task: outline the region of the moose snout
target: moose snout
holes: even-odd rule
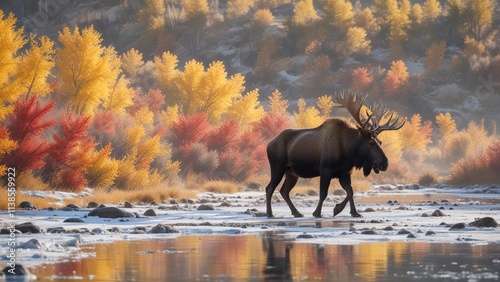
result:
[[[375,173],[379,173],[379,171],[386,171],[388,167],[388,160],[386,158],[379,161],[375,161],[373,165],[373,170],[374,168]]]

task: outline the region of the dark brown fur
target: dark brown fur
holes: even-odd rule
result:
[[[371,135],[360,129],[350,127],[345,120],[333,118],[327,120],[317,128],[296,130],[288,129],[283,131],[268,144],[267,152],[271,170],[271,179],[266,189],[266,204],[268,217],[273,217],[271,202],[272,195],[275,189],[285,174],[285,180],[280,192],[295,217],[303,217],[290,200],[290,192],[295,185],[299,177],[308,178],[320,176],[320,199],[317,207],[312,216],[321,217],[322,205],[327,196],[331,179],[338,178],[341,185],[347,193],[346,198],[334,207],[334,215],[340,214],[349,200],[352,216],[357,217],[361,216],[356,210],[353,199],[353,190],[351,184],[351,175],[353,168],[363,168],[364,175],[368,176],[372,169],[377,173],[381,170],[386,170],[388,166],[387,158],[379,145]]]

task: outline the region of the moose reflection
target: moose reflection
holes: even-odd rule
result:
[[[320,198],[317,207],[313,213],[313,217],[320,217],[323,203],[327,196],[331,179],[338,178],[341,186],[347,193],[346,198],[334,207],[334,216],[340,213],[348,202],[350,203],[351,215],[355,217],[362,217],[356,210],[353,198],[353,189],[351,185],[351,175],[353,168],[363,169],[364,175],[368,176],[372,170],[376,173],[387,170],[388,166],[388,159],[380,146],[381,142],[377,136],[382,132],[388,130],[399,130],[405,123],[406,119],[392,113],[381,103],[376,104],[368,108],[364,104],[366,97],[362,99],[358,95],[341,93],[335,97],[337,102],[347,109],[357,124],[357,128],[351,127],[344,119],[332,118],[327,120],[320,126],[312,129],[284,130],[267,145],[267,152],[271,173],[271,179],[266,189],[266,208],[268,217],[273,217],[271,202],[274,191],[285,175],[285,181],[279,191],[295,217],[303,217],[290,200],[290,192],[296,184],[299,177],[305,178],[320,177]],[[363,117],[361,111],[365,107],[366,117]],[[381,124],[382,118],[386,120],[384,124]]]

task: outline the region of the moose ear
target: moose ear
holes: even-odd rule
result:
[[[368,162],[364,162],[363,165],[363,172],[365,177],[369,176],[371,172],[372,168],[372,167]]]

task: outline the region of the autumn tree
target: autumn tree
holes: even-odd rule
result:
[[[299,0],[295,5],[293,11],[292,19],[292,23],[297,26],[306,26],[318,19],[318,16],[313,4],[313,0]]]
[[[464,41],[465,45],[463,52],[463,56],[468,59],[469,59],[473,56],[478,56],[482,54],[486,49],[485,45],[480,41],[475,40],[473,37],[467,36],[466,36]]]
[[[269,108],[268,112],[271,113],[278,115],[283,115],[288,112],[287,111],[288,105],[288,101],[284,99],[283,98],[281,92],[277,89],[268,97],[269,101]]]
[[[91,156],[95,146],[93,142],[93,138],[87,137],[87,133],[90,123],[90,116],[79,116],[74,119],[72,114],[62,115],[60,126],[60,131],[53,136],[53,142],[50,146],[47,160],[47,164],[44,168],[42,177],[49,181],[54,186],[79,191],[87,182],[84,174],[87,168],[92,162]]]
[[[227,2],[226,17],[229,19],[234,19],[236,18],[247,14],[254,3],[250,0],[228,0]]]
[[[441,68],[443,63],[445,51],[445,47],[446,47],[445,41],[442,41],[438,43],[433,43],[429,48],[426,53],[424,64],[425,64],[425,68],[430,71],[436,70]]]
[[[261,47],[257,54],[256,62],[254,67],[257,74],[263,81],[268,83],[272,82],[275,78],[277,74],[277,70],[274,62],[275,62],[274,58],[279,50],[279,41],[277,37],[272,35],[262,37]]]
[[[415,151],[421,153],[425,153],[428,145],[432,142],[431,137],[432,132],[432,128],[430,123],[422,123],[420,114],[414,114],[411,118],[400,130],[400,134],[402,141],[402,151]]]
[[[356,25],[364,29],[370,36],[375,35],[375,34],[379,29],[380,28],[375,18],[371,9],[370,8],[366,8],[358,12],[355,18],[356,22]]]
[[[441,134],[441,138],[438,145],[441,151],[441,158],[444,160],[445,155],[447,146],[450,138],[453,133],[456,132],[456,124],[452,117],[450,113],[446,113],[444,114],[442,113],[436,116],[436,124],[437,124]]]
[[[169,52],[165,52],[159,57],[155,55],[154,61],[154,65],[156,70],[155,74],[155,78],[162,92],[165,96],[165,101],[168,106],[173,106],[179,102],[181,98],[179,89],[177,85],[177,80],[181,77],[182,72],[178,70],[178,60],[177,56]]]
[[[41,96],[46,94],[50,91],[47,79],[54,65],[53,56],[54,55],[53,42],[48,38],[43,35],[38,42],[33,35],[30,39],[30,47],[23,55],[21,65],[18,72],[18,76],[20,80],[21,91],[27,97],[31,95],[37,95]]]
[[[57,123],[52,120],[46,120],[46,116],[55,107],[55,102],[50,102],[43,106],[41,105],[39,100],[34,96],[27,99],[20,99],[15,104],[13,112],[9,120],[9,124],[8,128],[10,133],[10,139],[17,143],[17,147],[2,158],[0,154],[0,165],[16,168],[16,174],[29,173],[33,170],[42,168],[45,164],[45,158],[48,154],[49,150],[49,143],[43,137],[45,131]]]
[[[0,42],[2,42],[0,45],[0,120],[2,120],[12,111],[12,105],[17,99],[21,93],[20,89],[19,80],[17,79],[17,74],[21,61],[21,57],[18,53],[21,48],[25,45],[26,41],[23,35],[23,28],[16,29],[16,19],[13,14],[9,14],[6,18],[2,10],[0,10]]]
[[[307,128],[316,127],[320,125],[324,120],[321,118],[320,113],[316,107],[312,106],[307,107],[307,105],[304,99],[300,98],[298,101],[298,112],[294,114],[295,123],[298,128]]]
[[[436,20],[441,14],[441,6],[438,0],[426,0],[423,5],[423,9],[424,21],[431,22]]]
[[[351,75],[352,79],[351,88],[358,91],[366,91],[373,81],[373,79],[371,75],[366,67],[360,67],[353,70],[352,69]]]
[[[71,31],[67,26],[59,34],[59,41],[63,47],[57,49],[57,58],[56,65],[59,71],[59,76],[61,80],[61,90],[64,96],[70,101],[73,108],[77,114],[93,115],[98,106],[108,99],[120,72],[120,61],[113,47],[101,47],[102,40],[101,35],[91,26],[80,30],[77,26]]]
[[[133,48],[121,55],[121,66],[124,73],[126,75],[130,78],[133,79],[136,77],[141,67],[144,65],[143,56],[139,51]]]
[[[104,99],[102,106],[104,110],[115,113],[119,115],[125,115],[125,109],[131,105],[132,105],[132,101],[133,91],[129,86],[129,81],[123,77],[120,77],[111,87],[109,94],[109,96]]]
[[[111,143],[109,143],[99,151],[93,151],[91,157],[92,161],[85,172],[85,178],[87,179],[89,187],[101,187],[106,188],[112,186],[118,174],[119,166],[119,162],[112,158],[110,156],[112,149]]]
[[[333,108],[334,104],[331,96],[330,96],[325,95],[318,98],[316,103],[318,108],[320,112],[320,115],[323,120],[328,119]]]
[[[370,42],[371,41],[366,38],[367,37],[367,33],[366,32],[363,28],[359,27],[352,27],[348,29],[347,36],[347,42],[349,50],[349,53],[356,53],[369,54],[371,50]]]
[[[227,118],[233,120],[237,122],[239,128],[243,130],[247,129],[250,125],[259,121],[263,117],[265,112],[263,108],[258,99],[259,97],[258,88],[249,92],[245,95],[241,97],[234,99],[231,106],[228,110],[227,114]]]
[[[342,0],[325,0],[323,10],[324,14],[323,18],[326,22],[329,25],[337,32],[342,35],[347,33],[347,31],[354,23],[354,16],[353,7],[350,1]]]
[[[153,32],[154,33],[160,31],[164,28],[165,24],[165,16],[166,10],[165,6],[164,1],[160,0],[144,0],[145,3],[139,11],[139,23],[143,28],[149,32]]]
[[[464,9],[465,23],[469,33],[473,36],[473,38],[479,41],[481,38],[485,29],[489,27],[492,24],[494,11],[495,6],[494,1],[488,0],[466,0]]]
[[[274,19],[274,17],[270,10],[268,9],[260,9],[256,11],[255,11],[252,22],[255,26],[262,27],[260,28],[266,27],[272,23]]]
[[[182,0],[182,6],[185,13],[185,22],[188,28],[187,33],[184,35],[188,37],[189,42],[188,46],[194,54],[197,54],[199,46],[202,40],[204,35],[203,31],[208,19],[208,15],[209,9],[207,0]]]
[[[408,79],[409,76],[407,68],[405,64],[402,60],[397,60],[399,61],[394,61],[391,63],[391,67],[389,71],[388,70],[388,74],[393,73],[399,80],[402,84],[406,83]]]
[[[423,9],[421,5],[419,3],[415,3],[412,7],[410,18],[412,22],[412,26],[418,27],[423,23],[424,15]]]

